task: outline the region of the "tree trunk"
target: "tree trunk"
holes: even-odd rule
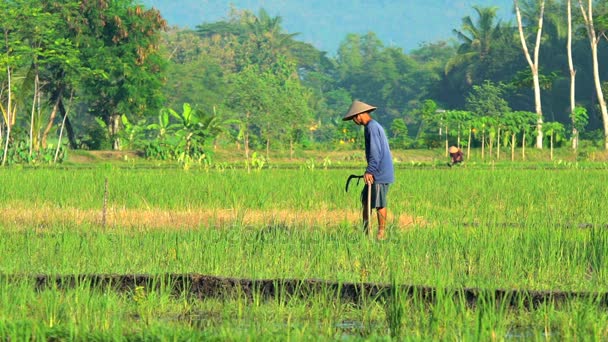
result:
[[[7,95],[8,93],[7,100],[7,109],[3,112],[3,116],[6,123],[6,138],[4,146],[2,162],[2,166],[5,166],[8,149],[8,144],[10,137],[10,129],[11,123],[10,125],[11,99],[12,95],[11,88],[11,73],[10,64],[7,63],[6,69],[7,71],[7,78],[8,88]],[[4,31],[4,35],[5,43],[7,47],[9,46],[8,39],[8,31],[5,27]],[[7,49],[7,60],[8,60],[10,49]]]
[[[488,139],[489,151],[488,155],[489,153],[490,158],[492,158],[493,154],[493,140],[491,134]]]
[[[576,71],[574,68],[572,54],[572,25],[571,0],[567,0],[567,23],[568,27],[567,48],[568,61],[570,73],[570,108],[571,112],[572,132],[572,148],[577,151],[578,145],[578,131],[576,127],[575,106],[576,106],[575,99],[575,81]]]
[[[244,141],[244,145],[246,160],[249,161],[249,132],[248,125],[250,117],[250,113],[248,110],[246,113],[246,120],[244,130],[245,128]]]
[[[112,147],[114,151],[119,151],[121,147],[120,142],[120,138],[119,140],[118,134],[120,130],[120,114],[115,113],[110,116],[108,128],[109,128],[109,133],[112,140]]]
[[[537,128],[536,149],[543,149],[543,131],[542,133],[543,117],[541,103],[540,88],[539,84],[538,69],[535,70],[535,75],[533,76],[535,93],[535,108],[537,115]]]
[[[481,154],[482,160],[485,160],[485,132],[482,132],[482,137],[481,150]]]
[[[246,132],[244,138],[244,148],[245,152],[246,160],[249,160],[249,146],[248,148],[249,142],[249,134],[250,133]]]
[[[449,149],[448,132],[448,128],[446,124],[445,131],[445,156],[447,157],[449,154]]]
[[[251,170],[250,169],[249,150],[249,133],[250,132],[246,131],[244,137],[244,146],[245,148],[246,162],[248,174]]]
[[[29,140],[29,155],[31,158],[33,151],[34,145],[34,127],[36,108],[36,103],[40,104],[39,87],[39,76],[37,66],[36,68],[34,82],[34,92],[32,104],[31,115],[30,119]]]
[[[522,161],[525,160],[525,147],[526,137],[526,133],[524,130],[522,140]]]
[[[553,161],[553,134],[551,134],[550,137],[550,160]]]
[[[498,128],[497,133],[498,131],[497,136],[497,160],[501,159],[500,158],[500,128]]]
[[[66,122],[68,118],[69,110],[71,106],[73,99],[73,89],[72,92],[70,96],[70,101],[69,105],[68,110],[66,113],[65,108],[63,108],[64,113],[62,113],[63,117],[62,123],[59,136],[56,150],[54,158],[54,163],[56,163],[58,158],[59,153],[61,146],[62,138],[64,129],[66,126]],[[62,103],[60,107],[63,107]]]
[[[53,126],[58,110],[59,106],[59,102],[61,98],[61,93],[55,100],[52,111],[50,116],[46,127],[43,132],[41,139],[41,146],[44,148],[48,147],[47,146],[47,141],[48,135],[50,132]]]
[[[267,138],[266,143],[266,158],[268,161],[269,157],[269,152],[270,142],[270,138]]]
[[[515,152],[515,148],[516,140],[515,133],[512,133],[511,140],[511,161],[514,161]]]
[[[75,136],[74,132],[73,127],[67,113],[62,100],[59,103],[59,111],[62,116],[64,122],[65,128],[71,149],[78,149],[78,145]],[[71,99],[70,102],[72,101]],[[70,105],[71,107],[71,102]]]
[[[266,126],[266,160],[269,160],[270,141],[270,128],[268,123]]]
[[[534,52],[534,61],[531,59],[526,42],[519,8],[517,0],[514,0],[514,5],[518,24],[519,34],[524,54],[532,72],[535,96],[535,110],[537,114],[537,131],[536,148],[542,149],[543,145],[543,136],[542,129],[543,119],[540,88],[538,72],[539,66],[538,59],[542,33],[545,2],[544,0],[540,0],[540,10],[537,31],[536,42]]]
[[[487,152],[491,159],[494,154],[494,139],[493,141],[491,134],[488,138],[488,147],[491,149]]]
[[[58,158],[59,152],[61,147],[61,143],[65,126],[65,121],[66,123],[67,116],[64,116],[60,127],[60,131],[58,139],[58,141],[55,154],[54,157],[54,163],[56,163]]]
[[[12,112],[12,107],[11,72],[10,65],[7,65],[7,74],[8,80],[7,78],[8,86],[7,107],[5,116],[6,128],[6,137],[2,161],[2,166],[6,165],[6,160],[8,152],[8,147],[10,138],[12,117],[11,110]],[[5,37],[6,39],[7,33],[5,29]]]
[[[6,132],[6,136],[4,149],[2,162],[2,166],[4,166],[6,164],[6,160],[8,153],[8,148],[10,137],[11,130],[11,126],[9,122],[7,125]],[[10,121],[10,116],[11,116],[10,112],[10,108],[7,115]]]
[[[49,122],[45,130],[40,138],[41,144],[46,147],[46,143],[49,131],[52,127],[53,121],[56,116],[58,111],[61,116],[65,131],[66,131],[70,146],[71,149],[77,149],[78,147],[73,128],[70,121],[69,117],[66,117],[66,111],[65,107],[63,103],[63,94],[66,88],[60,87],[52,91],[51,98],[55,103],[52,114],[51,113],[52,118]]]
[[[424,127],[424,122],[422,119],[420,125],[418,128],[417,135],[416,133],[415,141],[418,141],[420,137],[421,133],[422,134]]]
[[[579,0],[579,3],[586,26],[592,52],[593,66],[593,74],[596,93],[601,111],[604,131],[604,148],[608,150],[608,111],[606,107],[606,103],[604,98],[599,75],[598,53],[597,48],[600,39],[596,35],[593,20],[593,11],[592,7],[593,1],[589,0],[588,5],[587,14],[585,11],[581,0]]]
[[[470,149],[472,137],[472,131],[470,127],[469,132],[468,140],[467,151],[467,160],[471,159],[470,158]]]

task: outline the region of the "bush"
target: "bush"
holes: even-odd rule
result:
[[[7,164],[52,164],[55,158],[56,147],[49,147],[42,149],[42,148],[37,151],[32,151],[32,154],[29,153],[29,145],[26,141],[20,140],[9,145],[9,148],[7,152]],[[57,158],[57,163],[63,162],[66,156],[66,150],[61,146]]]

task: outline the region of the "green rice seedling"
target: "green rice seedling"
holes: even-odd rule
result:
[[[140,315],[140,303],[134,301],[134,294],[123,296],[111,291],[87,290],[86,280],[73,289],[49,288],[41,292],[32,291],[31,287],[18,285],[3,289],[17,294],[21,299],[4,301],[0,312],[4,318],[0,328],[5,336],[61,337],[70,339],[93,338],[126,338],[130,337],[145,338],[224,338],[229,335],[235,338],[249,338],[280,339],[284,337],[334,339],[344,334],[352,338],[387,338],[391,336],[388,322],[382,319],[386,314],[386,307],[373,300],[356,306],[344,303],[338,308],[328,311],[336,303],[329,292],[303,300],[294,297],[288,302],[262,299],[258,302],[248,299],[240,303],[245,306],[240,315],[235,300],[227,298],[190,301],[189,317],[182,316],[183,298],[170,296],[151,283],[141,300],[160,304],[149,308],[145,318]],[[596,300],[568,301],[566,305],[545,304],[532,310],[526,306],[520,309],[505,310],[490,295],[474,306],[464,304],[461,297],[451,295],[449,291],[442,291],[430,303],[423,296],[404,297],[402,315],[402,336],[424,340],[431,338],[458,339],[506,339],[510,338],[543,339],[548,336],[556,338],[572,338],[584,336],[605,337],[605,314]],[[53,328],[49,327],[47,319],[49,310],[56,312],[63,311]],[[12,309],[24,303],[39,303],[41,307],[26,306],[27,312]],[[353,322],[346,330],[336,323]],[[18,314],[23,323],[14,323]],[[364,317],[366,321],[358,321],[357,317]]]
[[[508,296],[504,298],[497,298],[494,292],[487,291],[481,291],[476,304],[477,318],[477,339],[482,340],[495,339],[499,336],[506,336],[508,331],[508,326],[510,322],[508,320],[508,303],[510,299]]]
[[[74,289],[50,288],[37,292],[30,285],[3,284],[14,300],[0,294],[3,303],[1,333],[16,338],[92,338],[97,336],[151,338],[153,333],[163,337],[238,337],[301,338],[317,334],[331,340],[342,334],[364,338],[404,336],[422,340],[437,337],[461,340],[521,337],[533,339],[556,338],[573,339],[588,336],[602,340],[606,335],[600,303],[573,298],[566,301],[573,306],[546,304],[531,306],[524,299],[518,307],[505,309],[503,300],[490,296],[492,289],[593,292],[608,292],[605,221],[601,209],[608,195],[602,187],[606,180],[605,170],[525,170],[498,168],[494,169],[399,169],[398,180],[391,188],[389,238],[381,243],[363,236],[359,228],[361,211],[358,191],[344,194],[345,170],[315,169],[314,183],[309,171],[272,169],[249,174],[240,170],[204,171],[91,169],[87,170],[3,170],[0,179],[0,206],[5,214],[0,222],[0,273],[9,275],[138,274],[204,274],[232,278],[275,279],[279,298],[270,300],[260,291],[253,298],[229,297],[222,300],[188,297],[187,283],[174,295],[175,285],[165,283],[162,277],[126,294],[115,288],[101,289],[84,282]],[[313,296],[291,296],[281,285],[284,279],[319,279],[341,283],[401,284],[433,287],[439,290],[432,303],[419,295],[392,302],[379,302],[379,298],[362,295],[356,305],[342,301],[332,289]],[[489,295],[478,306],[470,307],[457,291],[466,288],[478,288]],[[98,225],[103,199],[103,179],[109,178],[109,225],[103,228]],[[416,218],[416,223],[401,224],[400,215]],[[69,179],[71,184],[60,189],[54,180]],[[245,323],[250,320],[269,322],[267,326]],[[15,314],[22,308],[32,317]]]
[[[384,304],[386,315],[387,324],[392,338],[401,338],[404,323],[405,307],[404,303],[406,296],[403,292],[404,291],[394,279],[392,280],[390,293],[384,297]]]

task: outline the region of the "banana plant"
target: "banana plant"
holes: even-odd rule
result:
[[[470,131],[481,144],[481,158],[485,160],[485,147],[487,130],[487,126],[486,117],[482,116],[473,116],[472,119]]]
[[[547,122],[543,124],[543,128],[544,134],[550,136],[550,157],[553,161],[553,156],[554,142],[560,142],[564,137],[565,132],[565,128],[563,124],[559,122]]]
[[[580,106],[576,106],[572,114],[572,146],[575,151],[578,147],[579,141],[579,133],[583,132],[589,121],[589,117],[586,108]]]
[[[495,137],[496,131],[495,124],[496,126],[496,118],[489,116],[475,116],[472,123],[472,130],[475,135],[479,139],[481,135],[481,158],[485,160],[485,149],[488,145],[490,148],[489,154],[492,155],[492,150],[493,138]]]
[[[215,107],[213,107],[213,111],[211,114],[207,113],[203,113],[200,118],[200,123],[199,123],[203,137],[203,142],[206,143],[210,142],[214,140],[221,134],[227,132],[228,126],[234,124],[239,125],[241,121],[234,119],[223,120],[219,115],[217,115]]]
[[[515,161],[515,156],[516,136],[520,130],[522,125],[522,116],[517,112],[506,112],[501,119],[503,126],[503,134],[505,135],[504,144],[506,146],[510,144],[511,150],[511,161]]]
[[[171,130],[175,129],[175,135],[177,139],[175,146],[178,159],[186,165],[194,161],[201,162],[207,158],[204,149],[205,144],[214,139],[220,134],[226,131],[227,125],[239,122],[236,120],[221,120],[216,114],[214,109],[212,113],[206,113],[198,111],[192,108],[190,104],[184,102],[182,114],[168,108],[169,113],[178,123],[167,126],[167,130]]]
[[[127,116],[123,114],[121,117],[121,119],[124,129],[120,131],[120,135],[127,143],[128,148],[131,149],[137,148],[142,143],[144,136],[144,126],[145,120],[141,120],[137,123],[133,123],[129,120]]]
[[[168,132],[169,132],[170,118],[169,109],[163,107],[159,112],[157,119],[159,122],[150,124],[145,128],[148,130],[154,131],[157,139],[160,141],[164,141]]]
[[[182,112],[181,114],[172,109],[168,109],[170,115],[177,120],[177,123],[168,127],[176,128],[175,135],[177,139],[175,148],[178,159],[186,165],[195,160],[200,162],[204,157],[204,152],[202,148],[204,143],[203,134],[200,124],[200,119],[196,111],[191,106],[189,103],[184,103]]]
[[[451,110],[446,112],[446,134],[448,131],[448,125],[450,128],[449,135],[457,138],[456,145],[460,149],[463,145],[461,139],[463,134],[471,125],[472,117],[472,113],[468,111],[456,110]],[[470,145],[470,136],[467,144]],[[446,146],[447,144],[447,134],[446,135]],[[467,152],[467,159],[470,153]],[[447,146],[446,149],[447,152]]]
[[[532,135],[536,134],[537,115],[535,112],[523,111],[516,111],[514,112],[517,117],[517,121],[520,127],[522,135],[522,140],[521,144],[522,150],[522,160],[526,159],[525,151],[526,149],[526,138],[528,135]]]

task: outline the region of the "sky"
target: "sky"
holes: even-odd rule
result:
[[[462,18],[468,15],[475,19],[474,5],[485,7],[498,7],[498,17],[504,21],[513,21],[512,0],[272,0],[234,0],[230,1],[210,0],[138,0],[146,6],[157,8],[171,26],[194,28],[199,24],[219,21],[227,18],[231,4],[240,9],[247,9],[257,14],[260,8],[264,8],[271,16],[281,16],[283,29],[289,33],[299,33],[295,39],[310,43],[330,56],[335,55],[339,45],[349,33],[365,34],[370,31],[376,33],[385,46],[397,46],[408,52],[426,42],[436,42],[442,40],[454,39],[453,29],[460,29]],[[441,8],[443,13],[438,13],[437,8]]]

